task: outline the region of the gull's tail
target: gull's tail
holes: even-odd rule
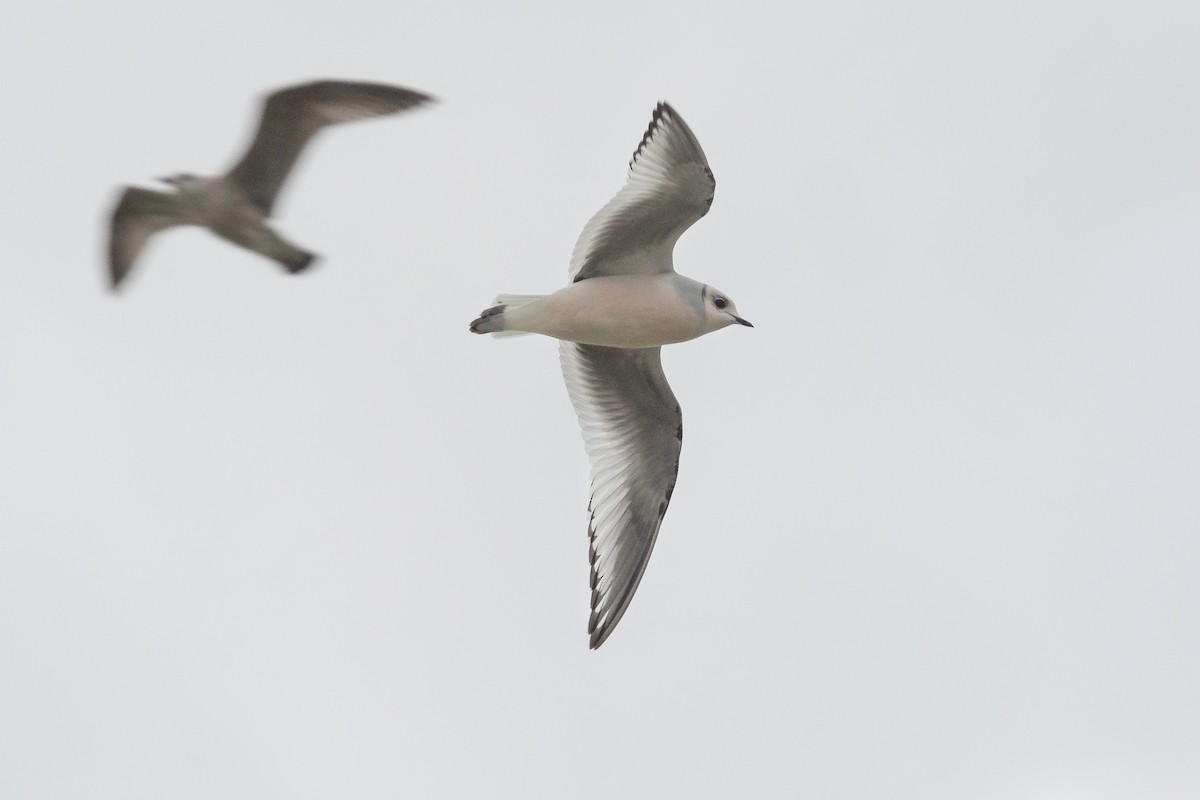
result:
[[[541,298],[545,295],[506,295],[498,295],[494,300],[495,305],[482,311],[478,318],[471,322],[469,328],[471,332],[479,334],[492,333],[498,338],[525,335],[527,331],[509,330],[505,328],[504,311],[509,308],[518,308]]]
[[[314,262],[318,258],[316,254],[296,248],[294,252],[275,258],[287,272],[292,274],[296,274],[307,270]]]

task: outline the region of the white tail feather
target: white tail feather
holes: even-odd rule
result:
[[[470,326],[471,331],[477,333],[489,333],[498,338],[506,338],[527,335],[526,331],[504,330],[504,312],[511,308],[517,308],[539,299],[545,295],[527,295],[501,294],[494,299],[494,306],[484,311]]]
[[[502,294],[496,296],[493,302],[497,305],[503,305],[506,309],[519,307],[535,300],[541,299],[544,295],[532,295]],[[523,331],[501,330],[492,332],[493,337],[498,338],[510,338],[522,336],[531,335],[529,332]]]

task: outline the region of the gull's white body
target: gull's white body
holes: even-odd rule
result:
[[[681,234],[708,211],[716,185],[700,145],[683,120],[666,103],[660,103],[632,160],[627,185],[586,224],[572,255],[568,286],[546,296],[501,296],[469,326],[473,333],[536,333],[558,338],[564,378],[581,427],[593,474],[589,527],[592,600],[588,631],[592,649],[604,643],[624,614],[646,567],[675,484],[682,439],[682,413],[661,369],[660,346],[692,339],[735,323],[748,325],[725,294],[674,271],[672,248]]]
[[[686,341],[702,335],[712,329],[704,311],[704,284],[672,272],[658,275],[613,275],[575,282],[549,295],[505,311],[506,330],[536,333],[571,342],[621,348],[645,348]],[[723,326],[734,321],[719,320]]]

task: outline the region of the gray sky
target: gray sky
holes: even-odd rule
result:
[[[0,275],[0,788],[3,798],[154,798],[763,797],[1066,800],[1196,797],[1200,792],[1200,424],[1200,157],[1200,7],[1195,3],[783,3],[713,8],[677,3],[281,4],[220,0],[203,4],[21,4],[0,28],[0,85],[10,104],[0,176],[7,267]],[[687,427],[678,485],[644,583],[615,634],[599,652],[587,651],[586,457],[550,340],[471,337],[465,326],[499,292],[548,292],[561,285],[582,224],[622,186],[626,164],[659,99],[670,101],[698,135],[718,180],[714,208],[677,246],[679,271],[727,291],[756,329],[731,328],[663,351]],[[223,171],[246,144],[262,91],[322,76],[409,84],[442,98],[434,109],[333,130],[315,141],[277,205],[280,229],[325,259],[301,279],[200,231],[174,231],[153,241],[121,298],[104,292],[102,249],[117,187],[177,171]]]

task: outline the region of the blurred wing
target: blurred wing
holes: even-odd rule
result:
[[[113,212],[110,231],[109,261],[110,287],[116,291],[130,271],[138,255],[150,237],[165,228],[184,223],[178,212],[176,197],[171,194],[141,188],[131,187],[126,189]]]
[[[266,98],[257,132],[250,148],[229,173],[229,177],[243,188],[254,203],[269,216],[278,191],[307,142],[324,127],[339,123],[391,114],[414,107],[432,99],[429,95],[400,87],[365,82],[320,81],[276,91]]]
[[[675,243],[685,230],[707,213],[714,197],[715,180],[698,141],[686,124],[668,104],[659,102],[646,132],[630,163],[628,181],[621,191],[586,224],[574,248],[569,271],[569,282],[604,275],[627,274],[655,274],[673,271],[672,252]]]
[[[567,388],[579,420],[591,465],[592,491],[589,507],[591,614],[589,622],[590,647],[596,649],[606,640],[623,615],[643,576],[675,484],[682,438],[682,413],[661,369],[660,348],[630,349],[604,347],[561,341],[560,358]]]

